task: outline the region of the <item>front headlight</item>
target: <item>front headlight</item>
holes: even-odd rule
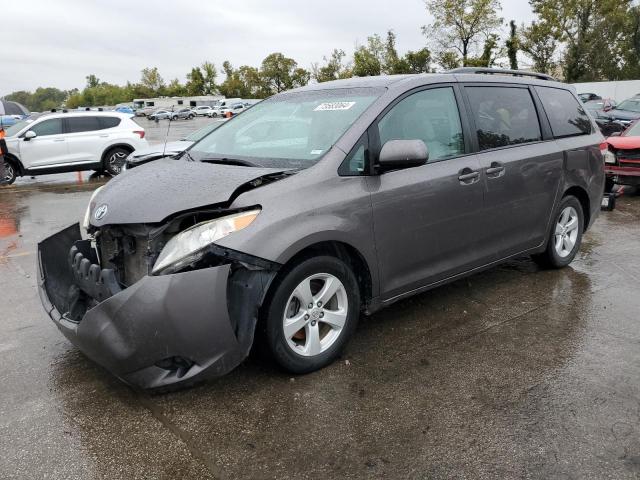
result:
[[[95,190],[90,198],[82,223],[82,227],[85,232],[87,231],[90,224],[90,215],[94,205],[94,201],[96,196],[100,190],[105,186],[103,185]]]
[[[232,233],[245,228],[251,224],[261,211],[257,209],[238,213],[198,224],[176,235],[170,239],[162,250],[152,270],[153,275],[161,272],[171,267],[170,271],[175,271],[200,259],[205,253],[206,247]]]
[[[606,150],[603,154],[603,158],[605,163],[608,164],[616,164],[617,160],[615,154],[609,150]]]

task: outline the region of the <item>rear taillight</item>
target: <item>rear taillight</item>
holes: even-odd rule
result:
[[[138,131],[133,131],[133,133],[139,135],[141,139],[144,139],[145,135],[145,131],[144,130],[140,130]]]

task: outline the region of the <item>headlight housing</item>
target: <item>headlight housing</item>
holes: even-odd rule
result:
[[[82,227],[85,232],[88,230],[90,223],[90,215],[92,210],[95,205],[95,198],[99,192],[104,186],[104,185],[95,190],[90,198],[82,223]]]
[[[162,250],[152,270],[153,274],[171,273],[202,258],[208,246],[232,233],[245,228],[251,224],[260,213],[259,209],[249,210],[222,217],[213,220],[200,223],[176,235],[170,239]]]
[[[616,164],[617,160],[615,154],[609,150],[606,150],[603,154],[603,158],[605,163],[608,164]]]

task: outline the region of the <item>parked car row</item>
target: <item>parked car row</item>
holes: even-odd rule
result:
[[[599,214],[604,188],[603,136],[571,88],[543,74],[465,67],[444,74],[367,77],[316,84],[278,94],[209,132],[175,158],[159,160],[125,172],[95,192],[87,206],[83,230],[76,224],[42,241],[37,248],[42,305],[63,334],[89,357],[129,384],[148,389],[184,386],[199,380],[226,374],[247,358],[255,339],[262,341],[282,368],[295,373],[312,372],[334,361],[354,333],[361,312],[371,313],[402,299],[527,254],[545,267],[560,268],[570,265],[580,248],[582,236]]]

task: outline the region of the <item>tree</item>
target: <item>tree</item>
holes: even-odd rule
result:
[[[100,81],[95,74],[91,74],[87,76],[86,77],[86,87],[89,88],[94,88],[100,85]]]
[[[549,74],[552,73],[555,67],[554,57],[557,49],[558,39],[557,31],[550,26],[547,22],[537,22],[533,21],[528,27],[522,27],[519,39],[519,43],[521,50],[527,54],[533,62],[533,69],[537,72]]]
[[[167,87],[165,88],[165,92],[167,96],[176,97],[183,96],[187,95],[187,90],[186,86],[180,83],[179,79],[175,79],[171,80]]]
[[[457,53],[457,52],[449,50],[450,51],[441,51],[436,54],[436,62],[445,70],[451,70],[460,67],[461,60]]]
[[[429,25],[423,27],[423,33],[433,39],[438,48],[439,53],[454,50],[461,55],[463,65],[467,65],[467,61],[479,37],[487,37],[502,25],[502,19],[495,13],[502,9],[499,0],[424,0],[428,10],[433,15],[434,21]],[[448,55],[447,60],[453,59]]]
[[[263,60],[260,71],[260,75],[265,87],[269,93],[278,93],[288,89],[306,85],[310,78],[310,73],[304,69],[298,68],[297,61],[286,57],[281,53],[276,52],[269,55]]]
[[[229,61],[225,61],[223,67],[226,77],[225,81],[219,86],[219,92],[228,98],[240,97],[238,98],[264,98],[270,95],[270,92],[263,82],[260,73],[256,68],[248,66],[242,66],[235,70]]]
[[[560,2],[553,0],[530,0],[534,13],[538,15],[540,22],[550,29],[551,33],[564,47],[563,63],[564,77],[567,82],[608,80],[622,78],[624,70],[626,48],[629,44],[629,39],[633,34],[629,29],[629,20],[633,15],[633,2],[629,0],[564,0]]]
[[[201,67],[193,67],[191,71],[187,76],[186,90],[189,95],[195,96],[204,95],[206,87],[205,82],[205,78],[200,68]]]
[[[495,34],[490,34],[485,40],[482,53],[479,57],[469,57],[466,64],[469,66],[480,67],[492,67],[495,63],[496,57],[500,56],[500,52],[494,53],[498,46],[498,36]]]
[[[518,65],[517,54],[519,49],[519,45],[517,33],[517,29],[515,21],[511,19],[510,24],[510,33],[508,38],[505,43],[510,64],[510,68],[513,70],[518,70]]]
[[[156,94],[165,86],[164,81],[159,72],[157,67],[150,68],[148,67],[141,70],[141,85],[148,88]]]
[[[313,73],[312,76],[319,82],[323,82],[345,78],[349,78],[352,74],[349,66],[344,64],[343,59],[347,56],[343,50],[334,49],[329,58],[323,57],[325,65],[320,68],[317,63],[312,66]]]
[[[431,67],[432,59],[430,50],[426,47],[417,51],[408,51],[404,57],[407,67],[407,73],[411,73],[415,74],[431,72]]]
[[[379,75],[383,73],[383,69],[386,64],[386,48],[381,38],[377,33],[367,38],[367,44],[358,47],[354,53],[354,58],[353,75],[358,77]]]
[[[209,95],[215,94],[217,91],[217,87],[215,82],[217,75],[217,71],[214,64],[209,62],[204,62],[201,67],[201,70],[203,74],[204,88],[204,94]]]

